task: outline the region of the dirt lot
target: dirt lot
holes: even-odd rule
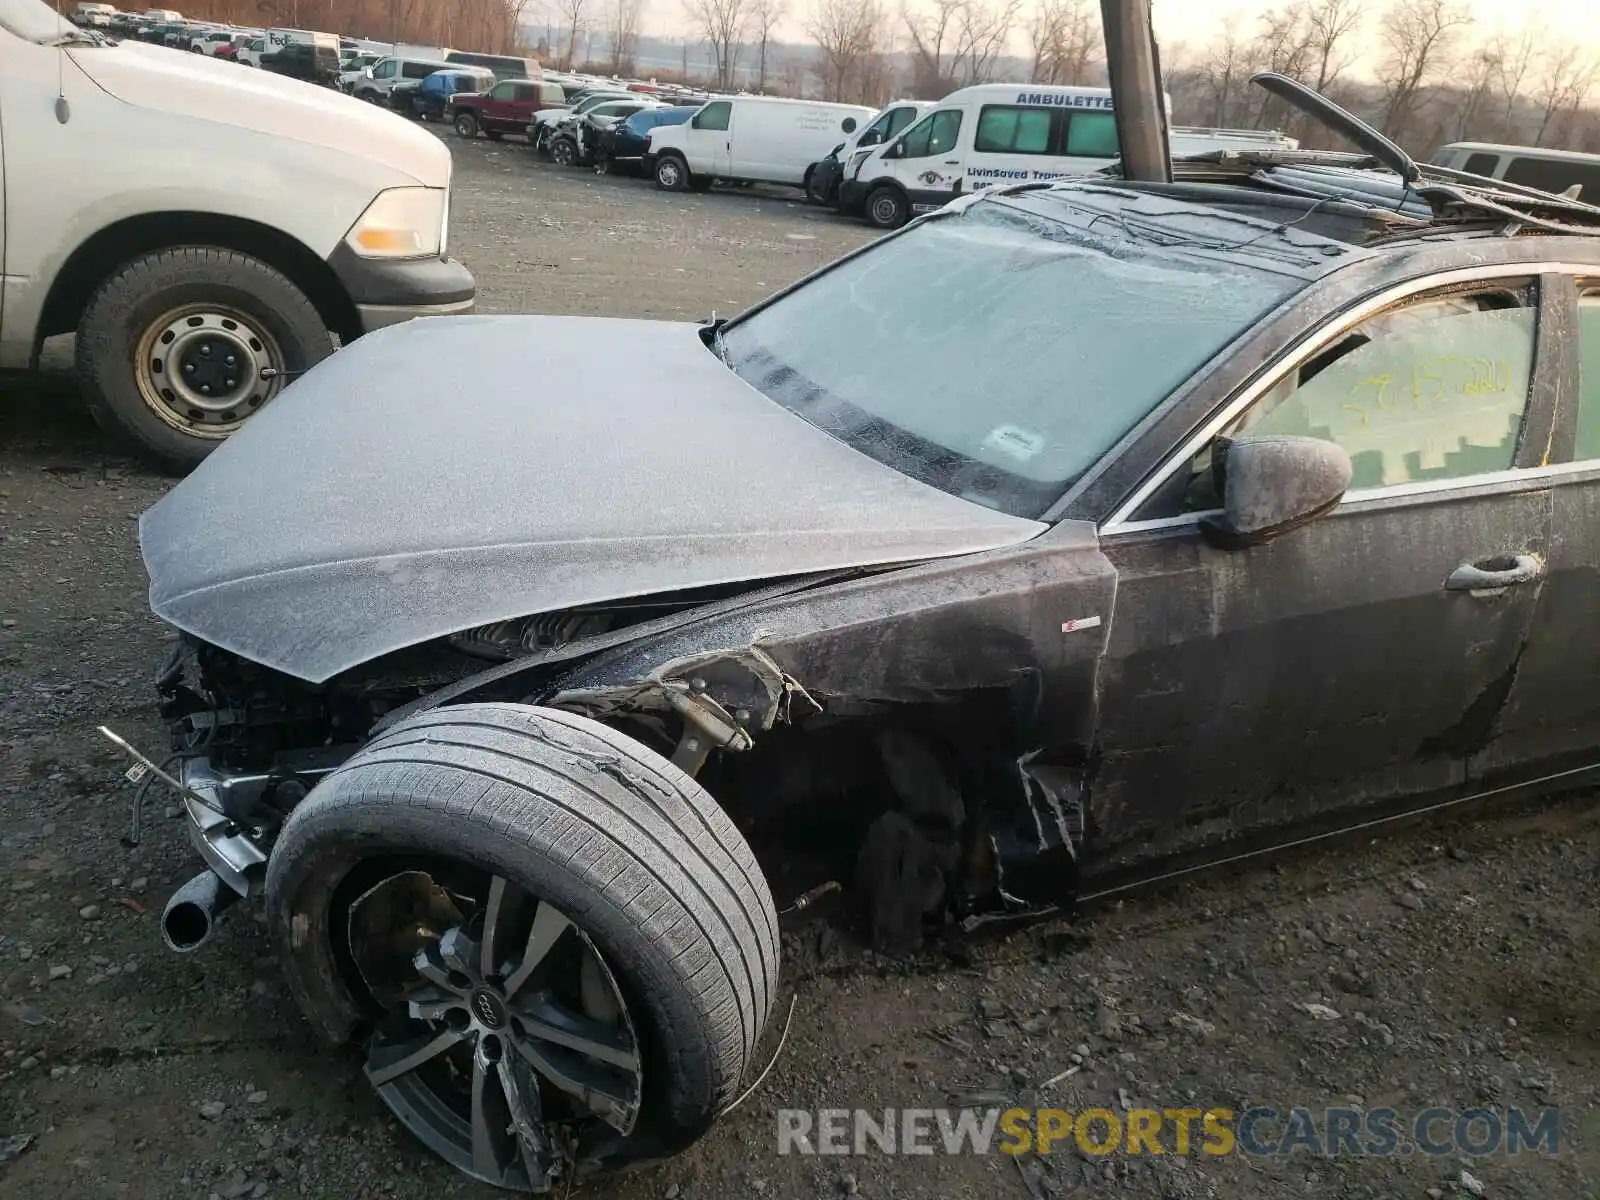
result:
[[[1145,894],[1079,919],[891,965],[819,921],[788,935],[788,984],[797,997],[786,1047],[760,1090],[687,1157],[572,1193],[592,1197],[900,1197],[1419,1197],[1452,1194],[1549,1200],[1600,1195],[1600,934],[1592,907],[1600,875],[1600,802],[1591,797],[1303,851],[1292,860]],[[490,1194],[439,1167],[385,1115],[362,1081],[357,1058],[318,1046],[281,987],[260,925],[237,909],[212,947],[183,959],[161,950],[155,925],[168,892],[197,869],[164,797],[153,801],[140,845],[130,848],[121,764],[93,731],[103,721],[145,746],[162,746],[149,680],[167,634],[147,614],[133,518],[168,486],[95,431],[59,381],[0,396],[0,997],[0,1195],[24,1200],[90,1197],[470,1197]],[[478,273],[484,310],[691,318],[736,309],[865,240],[867,231],[770,195],[663,196],[644,184],[533,165],[520,145],[459,144],[454,249]],[[1563,1123],[1558,1157],[1220,1158],[1198,1153],[1104,1160],[1063,1148],[1044,1165],[1005,1157],[778,1155],[778,1108],[931,1108],[976,1091],[1062,1109],[1361,1105],[1399,1109],[1560,1106]],[[4,1141],[31,1134],[19,1156]]]

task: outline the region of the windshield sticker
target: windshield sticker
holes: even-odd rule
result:
[[[1012,425],[1005,425],[994,428],[981,444],[983,449],[1005,456],[1020,462],[1025,462],[1035,457],[1045,446],[1044,438],[1040,435]]]

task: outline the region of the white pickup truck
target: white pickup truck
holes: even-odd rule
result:
[[[471,311],[476,287],[465,267],[445,256],[452,158],[441,141],[403,119],[321,88],[216,60],[77,30],[42,0],[0,1],[0,370],[35,370],[46,336],[76,332],[76,369],[95,418],[127,434],[152,457],[181,470],[197,462],[299,374],[362,332],[420,315]]]

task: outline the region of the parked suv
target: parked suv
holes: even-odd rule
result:
[[[266,71],[329,87],[336,87],[338,78],[338,59],[337,40],[333,35],[317,34],[314,41],[294,41],[260,57],[259,66]]]
[[[392,87],[404,80],[420,81],[437,70],[452,69],[452,64],[436,59],[421,59],[391,56],[380,60],[366,70],[353,86],[351,94],[360,99],[379,104],[384,104]]]
[[[558,83],[531,80],[503,80],[479,94],[455,96],[450,103],[444,119],[452,122],[459,136],[473,139],[480,131],[493,141],[507,133],[524,133],[537,112],[563,108],[564,92]]]
[[[405,81],[396,85],[390,92],[390,106],[396,111],[410,117],[426,121],[443,119],[446,108],[452,98],[461,93],[478,94],[494,85],[494,76],[490,71],[481,68],[460,67],[434,72],[421,81]]]
[[[650,130],[658,126],[679,124],[688,120],[694,115],[695,108],[664,106],[640,111],[598,134],[593,151],[594,166],[597,174],[607,174],[619,168],[640,169],[642,158],[648,150]]]

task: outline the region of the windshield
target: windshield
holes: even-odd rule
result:
[[[772,399],[873,458],[951,493],[1018,516],[1036,517],[1169,393],[1262,314],[1304,283],[1304,276],[1266,261],[1203,252],[1137,231],[1118,214],[1051,204],[1061,221],[988,199],[893,236],[724,329],[717,346],[732,369]]]
[[[0,25],[19,38],[42,44],[73,36],[79,32],[68,21],[42,0],[0,0]]]

